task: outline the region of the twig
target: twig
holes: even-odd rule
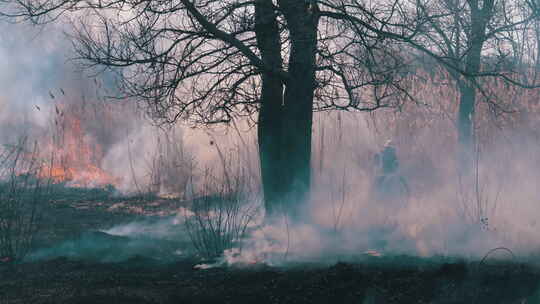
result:
[[[486,253],[484,257],[481,260],[478,265],[478,269],[490,255],[496,251],[503,250],[501,251],[505,251],[511,254],[512,258],[515,259],[516,257],[515,255],[509,248],[505,247],[499,247],[492,249]]]
[[[137,180],[134,169],[132,156],[130,146],[129,132],[127,135],[128,140],[127,147],[129,160],[131,173],[132,175],[133,181],[136,187],[140,197],[141,195],[142,197],[142,192],[137,182]]]
[[[283,257],[284,261],[286,261],[288,257],[290,246],[290,233],[288,219],[286,214],[284,212],[284,218],[286,226],[287,238],[287,243],[286,250]]]

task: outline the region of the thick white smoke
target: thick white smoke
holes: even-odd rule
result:
[[[403,253],[424,256],[445,255],[479,258],[495,247],[508,247],[519,258],[536,256],[540,246],[538,215],[540,211],[538,181],[540,177],[540,148],[535,131],[518,127],[502,131],[481,146],[473,173],[465,178],[456,173],[453,114],[443,115],[430,109],[424,112],[384,113],[378,118],[370,114],[317,114],[314,129],[313,187],[312,202],[305,209],[301,220],[291,220],[284,216],[272,224],[261,222],[250,228],[251,234],[242,246],[225,252],[225,260],[229,263],[265,262],[275,264],[304,260],[331,261],[353,257],[365,252],[387,254]],[[104,148],[103,169],[120,178],[119,189],[126,192],[144,191],[165,176],[177,177],[170,182],[159,184],[158,192],[190,196],[193,191],[187,179],[203,175],[207,167],[217,172],[233,168],[249,168],[247,175],[255,185],[258,181],[255,131],[222,134],[182,128],[167,134],[154,127],[134,108],[115,114],[106,134],[99,133],[102,122],[87,123],[88,131]],[[10,143],[23,134],[46,136],[53,117],[55,104],[63,100],[80,104],[85,100],[98,99],[106,88],[112,88],[111,80],[105,76],[94,82],[78,71],[71,60],[70,45],[61,32],[61,27],[34,28],[22,25],[2,24],[0,35],[0,144]],[[410,194],[401,205],[386,204],[375,199],[372,186],[375,178],[373,157],[389,137],[395,142],[402,173],[410,187]],[[111,233],[129,234],[147,232],[157,239],[167,234],[171,227],[183,230],[183,226],[169,221],[150,228],[149,224],[136,224],[114,228]],[[168,162],[159,157],[176,153],[183,156]]]
[[[178,194],[186,190],[187,167],[192,163],[192,150],[183,139],[185,128],[178,126],[161,128],[153,125],[139,108],[135,100],[112,100],[105,97],[115,94],[115,77],[107,71],[93,76],[80,69],[80,61],[72,60],[75,56],[71,43],[64,33],[69,28],[59,23],[40,27],[18,24],[1,23],[0,40],[0,145],[14,144],[22,137],[28,136],[31,141],[37,140],[42,150],[51,149],[51,143],[56,141],[55,149],[60,150],[80,148],[80,143],[70,143],[65,139],[66,134],[83,143],[91,150],[92,164],[102,170],[116,181],[114,185],[123,195],[151,191],[164,194],[170,193]],[[200,140],[194,140],[193,151],[202,150],[197,147]],[[211,140],[205,135],[203,141],[207,143]],[[75,156],[81,152],[74,151]]]

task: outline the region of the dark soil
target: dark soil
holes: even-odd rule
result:
[[[206,270],[197,270],[193,268],[196,262],[186,260],[168,264],[161,264],[147,258],[140,257],[117,263],[101,263],[70,260],[63,258],[42,262],[0,266],[0,285],[1,303],[225,303],[469,303],[540,303],[538,291],[539,273],[521,265],[509,264],[477,269],[474,265],[460,264],[445,264],[425,269],[411,267],[395,268],[362,264],[339,263],[329,267],[315,267],[311,265],[297,265],[286,268],[274,268],[262,266],[253,266],[249,268],[214,268]]]
[[[425,259],[401,256],[370,257],[356,263],[339,263],[331,265],[295,264],[284,267],[271,267],[263,265],[251,265],[247,267],[218,267],[200,271],[193,267],[201,261],[185,257],[165,261],[149,254],[145,256],[133,256],[124,261],[104,262],[97,258],[82,259],[61,257],[48,260],[13,264],[0,262],[0,304],[25,303],[254,303],[361,303],[540,303],[540,271],[534,266],[514,262],[472,261]],[[39,237],[40,246],[55,244],[86,235],[92,230],[111,227],[116,224],[149,217],[166,216],[165,210],[174,210],[186,202],[153,198],[117,198],[97,195],[89,197],[79,196],[64,198],[55,198],[45,213],[43,233]],[[125,241],[120,238],[111,238],[109,249]],[[90,238],[108,238],[105,234],[91,233]],[[163,245],[156,241],[156,246]]]

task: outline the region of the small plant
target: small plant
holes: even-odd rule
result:
[[[191,241],[195,249],[200,256],[209,260],[214,259],[222,255],[225,250],[235,247],[241,249],[241,240],[246,236],[249,225],[253,222],[259,211],[259,210],[253,203],[249,203],[250,197],[249,192],[243,191],[240,187],[241,178],[234,178],[234,188],[230,188],[232,184],[211,182],[213,179],[207,170],[205,174],[205,181],[198,196],[191,201],[193,203],[190,214],[186,214],[185,225]]]
[[[38,158],[38,146],[35,142],[29,150],[27,140],[25,136],[16,145],[4,147],[0,153],[0,258],[2,262],[14,262],[22,260],[27,253],[31,250],[34,243],[34,238],[40,227],[39,225],[41,217],[40,206],[43,202],[44,196],[50,184],[47,178],[43,178],[43,164]]]
[[[477,225],[483,230],[491,230],[490,222],[489,218],[495,214],[502,189],[502,186],[497,187],[493,194],[490,190],[490,181],[487,176],[482,176],[479,168],[480,166],[480,151],[479,147],[476,147],[475,152],[475,157],[473,161],[471,161],[474,171],[470,174],[460,175],[458,177],[458,199],[461,204],[461,212],[472,224]]]

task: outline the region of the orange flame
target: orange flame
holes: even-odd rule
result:
[[[53,183],[65,183],[70,186],[75,187],[103,187],[109,185],[117,185],[120,180],[110,175],[101,168],[101,164],[104,157],[101,146],[96,140],[86,133],[81,122],[83,115],[79,113],[71,108],[63,109],[57,106],[56,111],[54,134],[51,141],[47,145],[46,153],[50,153],[48,157],[50,161],[42,167],[38,174],[39,178],[50,178]]]

